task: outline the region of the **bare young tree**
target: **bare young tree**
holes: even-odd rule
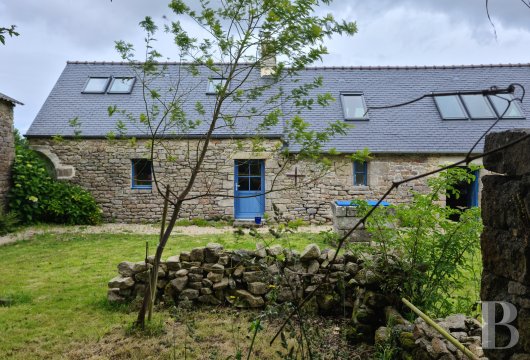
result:
[[[274,177],[289,168],[297,161],[304,160],[320,163],[324,169],[327,162],[321,151],[324,143],[335,134],[344,134],[346,126],[343,121],[328,121],[326,127],[320,130],[312,130],[300,115],[301,110],[327,105],[334,100],[331,95],[316,91],[322,82],[321,78],[301,81],[297,76],[300,71],[326,54],[325,39],[336,34],[353,35],[356,31],[355,23],[335,20],[331,14],[321,15],[320,6],[329,4],[332,0],[221,0],[212,4],[205,0],[189,5],[180,0],[172,0],[169,5],[176,19],[165,24],[164,29],[174,37],[177,64],[161,63],[162,56],[153,46],[158,27],[148,16],[140,24],[146,34],[145,43],[146,47],[145,58],[138,62],[133,45],[119,40],[116,47],[123,59],[128,62],[142,85],[143,99],[141,115],[116,106],[108,108],[110,116],[124,116],[117,123],[117,133],[108,134],[112,137],[127,137],[127,127],[133,124],[146,132],[149,156],[153,161],[153,179],[159,193],[168,204],[168,222],[163,221],[151,278],[151,290],[146,291],[142,308],[138,315],[136,325],[143,328],[147,310],[154,299],[158,269],[164,249],[176,222],[186,204],[207,197],[229,197],[234,195],[216,192],[213,182],[220,167],[205,166],[212,152],[219,151],[213,144],[219,135],[229,139],[234,151],[244,149],[254,152],[271,151],[277,161]],[[184,18],[191,19],[206,36],[199,38],[185,30],[182,22]],[[207,81],[212,95],[207,101],[196,100],[197,89],[205,89]],[[281,135],[276,142],[266,142],[267,135],[274,129],[281,129]],[[274,178],[266,192],[278,190]],[[297,147],[296,155],[290,154],[286,145]],[[185,147],[185,152],[172,153],[175,147]],[[172,172],[164,171],[166,166],[177,170]],[[303,181],[314,181],[318,176]]]

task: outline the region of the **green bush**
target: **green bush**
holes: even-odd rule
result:
[[[16,156],[13,168],[13,185],[9,194],[9,207],[19,214],[20,220],[24,223],[47,222],[66,224],[98,224],[101,220],[101,211],[92,195],[87,191],[76,185],[58,181],[52,178],[46,169],[46,163],[33,151],[28,148],[24,141],[17,137],[16,146]]]
[[[454,185],[462,181],[470,182],[474,180],[474,176],[464,169],[454,168],[428,180],[431,191],[427,194],[415,193],[411,202],[386,209],[377,209],[365,224],[367,231],[372,235],[372,239],[377,246],[370,250],[378,254],[379,263],[371,264],[384,279],[384,286],[388,292],[405,297],[423,310],[437,317],[445,316],[456,311],[470,314],[478,298],[479,270],[473,258],[479,252],[482,224],[479,208],[473,208],[462,211],[444,206],[442,200],[446,193],[459,197]],[[471,284],[475,284],[476,294],[466,294],[466,299],[462,299],[461,295]],[[358,203],[362,214],[371,208],[364,203]],[[456,214],[460,221],[452,221]]]
[[[9,211],[11,212],[4,213],[4,212],[1,206],[0,209],[0,236],[1,236],[14,231],[19,221],[18,216],[14,211]]]

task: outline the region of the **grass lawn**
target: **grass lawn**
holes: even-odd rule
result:
[[[141,349],[135,348],[135,339],[124,335],[137,313],[109,306],[106,300],[107,282],[117,274],[117,264],[123,260],[138,261],[144,258],[146,240],[153,254],[157,240],[156,236],[125,234],[102,234],[46,233],[35,236],[30,240],[0,247],[2,262],[0,269],[0,299],[11,299],[11,306],[0,306],[0,359],[87,358],[108,358],[101,345],[88,356],[90,345],[106,339],[107,346],[122,347],[123,351],[113,358],[149,358]],[[209,338],[209,345],[213,336],[219,344],[211,353],[218,352],[220,360],[235,354],[236,344],[241,341],[243,347],[248,345],[248,320],[252,313],[242,314],[237,322],[229,311],[210,309],[195,315],[195,331],[199,339]],[[229,249],[240,248],[255,249],[255,239],[249,236],[237,237],[231,234],[199,236],[178,235],[172,237],[166,249],[164,258],[211,242],[219,242]],[[300,251],[309,243],[316,242],[323,248],[322,237],[314,234],[294,234],[278,242],[284,246],[288,246],[287,242]],[[264,336],[257,343],[258,358],[270,358],[271,350],[268,346],[269,337]],[[212,327],[216,322],[226,327],[241,326],[239,337],[226,330],[214,335]],[[186,334],[183,324],[177,331],[166,335],[164,342],[178,335],[180,345]],[[167,312],[158,313],[155,323],[166,322],[169,317]],[[189,358],[205,359],[205,353],[194,351]],[[153,358],[171,358],[169,353],[157,353]],[[182,358],[183,346],[179,345],[175,358]],[[154,337],[149,341],[158,341],[157,346],[167,349],[161,342]]]

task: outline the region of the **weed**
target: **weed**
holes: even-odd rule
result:
[[[2,206],[0,206],[0,236],[4,235],[8,233],[16,231],[16,227],[19,222],[18,215],[13,211],[9,211],[11,212],[4,213]]]
[[[4,293],[0,293],[0,307],[9,307],[21,305],[26,304],[31,304],[32,300],[32,298],[29,294],[22,292],[6,292]]]

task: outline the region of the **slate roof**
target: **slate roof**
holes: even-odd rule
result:
[[[20,104],[18,105],[24,105],[23,103],[16,100],[2,93],[0,93],[0,100],[3,100],[9,102],[14,105]]]
[[[512,83],[520,83],[530,92],[530,64],[508,64],[504,65],[483,65],[415,67],[312,67],[300,72],[298,84],[287,82],[281,85],[288,90],[304,82],[308,82],[318,76],[323,76],[323,85],[317,93],[329,92],[338,100],[327,107],[314,106],[312,111],[304,111],[301,115],[315,129],[322,129],[331,121],[343,119],[340,97],[340,92],[363,92],[367,106],[381,106],[399,103],[410,100],[427,93],[436,92],[488,89],[492,86],[505,87]],[[328,143],[327,148],[335,148],[342,152],[352,152],[365,148],[374,153],[434,153],[459,154],[466,153],[479,136],[492,124],[494,120],[442,120],[432,97],[410,105],[386,110],[371,110],[368,115],[369,121],[350,121],[355,127],[344,136],[336,137]],[[72,136],[74,129],[67,124],[70,119],[79,117],[82,137],[103,137],[110,131],[116,131],[116,116],[109,118],[106,107],[114,105],[138,115],[145,110],[142,95],[141,83],[137,81],[131,94],[81,94],[89,76],[131,76],[129,65],[121,63],[69,62],[60,77],[27,133],[28,138],[57,135]],[[193,87],[194,91],[186,101],[185,110],[190,114],[196,114],[194,109],[196,101],[201,101],[207,108],[213,106],[212,97],[205,94],[208,74],[204,72],[203,80],[189,79],[182,86]],[[495,129],[530,128],[530,94],[524,98],[523,109],[525,119],[501,120]],[[219,137],[233,137],[252,135],[256,131],[253,125],[257,120],[237,123],[235,129],[225,128],[218,129],[214,134]],[[168,63],[169,77],[155,80],[160,88],[171,86],[171,74],[175,75],[179,70],[179,63]],[[144,127],[130,123],[122,117],[127,126],[129,136],[146,135]],[[270,137],[281,137],[284,125],[280,124],[261,134]],[[198,136],[204,133],[207,123],[203,123],[199,128],[189,133],[188,136]],[[253,82],[267,81],[259,77],[259,69],[250,77]],[[291,151],[298,151],[296,145],[290,144]],[[235,106],[225,112],[237,111]],[[258,107],[262,105],[257,102],[250,105]],[[483,144],[477,147],[478,152],[482,151]]]

